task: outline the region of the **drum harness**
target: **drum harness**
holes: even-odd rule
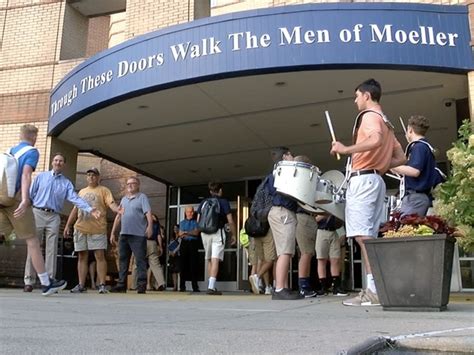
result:
[[[385,114],[369,109],[361,111],[356,117],[353,129],[353,144],[357,143],[356,142],[358,130],[361,124],[362,118],[365,113],[371,112],[375,113],[380,116],[386,125],[390,130],[394,131],[394,126],[390,121]],[[350,177],[352,170],[352,158],[350,155],[347,159],[346,165],[345,178],[343,182],[340,186],[336,193],[337,195],[344,185],[349,182]]]

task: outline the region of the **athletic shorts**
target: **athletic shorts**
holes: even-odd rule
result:
[[[365,236],[377,238],[380,224],[384,219],[385,212],[384,209],[384,202],[386,191],[386,187],[382,177],[377,174],[358,175],[350,178],[346,195],[346,205],[345,212],[347,237]]]
[[[17,194],[16,201],[14,205],[10,207],[0,208],[0,233],[6,237],[8,237],[14,229],[15,234],[18,239],[28,239],[36,236],[36,226],[32,208],[31,206],[27,207],[24,214],[18,218],[14,218],[13,215],[14,212],[18,207],[20,203],[20,196],[21,195]]]
[[[209,260],[212,258],[216,258],[224,261],[224,250],[225,246],[226,236],[224,229],[220,229],[215,233],[211,234],[201,233],[202,241],[205,252],[205,260]]]
[[[285,254],[294,255],[296,242],[296,231],[297,221],[295,212],[293,212],[281,206],[273,206],[269,212],[268,219],[273,236],[276,250],[278,256]]]
[[[296,213],[297,220],[296,235],[296,239],[299,249],[302,254],[309,254],[314,255],[315,251],[317,230],[317,223],[314,217],[304,213]]]
[[[340,258],[341,256],[341,237],[339,237],[337,231],[331,231],[319,229],[317,233],[316,247],[316,251],[317,259]]]
[[[74,248],[75,252],[85,251],[92,250],[107,250],[107,236],[104,234],[84,234],[74,228],[74,235],[73,233],[74,243]]]

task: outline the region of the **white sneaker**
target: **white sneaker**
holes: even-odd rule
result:
[[[98,290],[99,294],[106,294],[110,292],[107,290],[105,285],[104,284],[100,284],[102,285],[99,285],[99,289]]]
[[[257,295],[260,294],[258,284],[258,276],[256,275],[250,275],[249,278],[249,282],[251,286],[252,292]]]
[[[272,295],[273,293],[273,287],[271,286],[266,286],[265,289],[265,295]]]

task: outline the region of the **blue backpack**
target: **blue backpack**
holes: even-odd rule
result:
[[[201,207],[200,216],[198,224],[198,229],[202,232],[208,234],[212,234],[217,232],[221,228],[220,217],[220,206],[219,201],[216,197],[207,198],[203,203]]]

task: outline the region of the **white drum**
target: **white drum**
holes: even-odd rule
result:
[[[317,185],[319,180],[320,170],[315,166],[304,162],[284,161],[280,161],[276,166],[273,172],[275,182],[274,185],[278,192],[292,197],[305,204],[314,205],[316,197]]]
[[[321,204],[329,203],[333,202],[333,196],[335,192],[335,188],[331,181],[323,179],[319,179],[316,189],[315,202]]]
[[[299,202],[299,206],[309,212],[316,214],[329,213],[333,215],[339,219],[345,222],[345,202],[333,202],[325,204],[316,204],[313,206]]]

